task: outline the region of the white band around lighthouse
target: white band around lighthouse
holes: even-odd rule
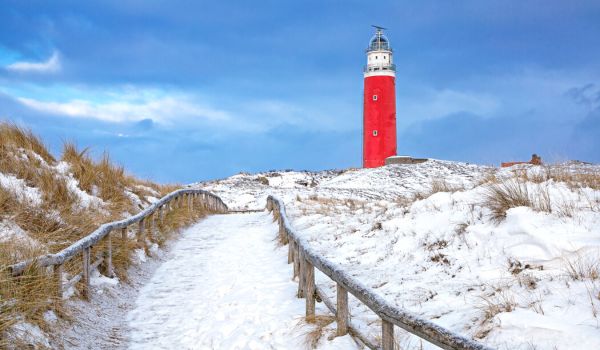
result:
[[[365,72],[364,75],[365,79],[366,77],[377,76],[388,76],[395,77],[395,72],[390,70],[381,70],[379,71],[375,71]]]

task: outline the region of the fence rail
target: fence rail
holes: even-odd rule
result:
[[[219,197],[207,191],[199,189],[184,188],[174,191],[160,199],[139,213],[135,215],[125,219],[104,224],[88,235],[84,237],[57,253],[40,256],[36,258],[14,264],[9,267],[13,276],[20,276],[32,263],[41,268],[52,267],[56,282],[58,298],[62,298],[63,292],[80,281],[83,281],[83,297],[89,297],[90,283],[90,272],[103,263],[111,278],[113,274],[112,257],[113,253],[111,232],[121,230],[121,239],[125,242],[128,238],[128,228],[133,225],[137,225],[137,235],[143,237],[147,227],[154,228],[157,214],[159,220],[163,220],[165,212],[186,206],[190,211],[194,210],[194,206],[197,205],[212,213],[228,213],[228,207]],[[82,271],[74,276],[69,280],[63,283],[63,265],[78,254],[82,254]],[[105,249],[95,261],[91,253],[92,246],[99,244],[105,238]]]
[[[370,287],[366,286],[339,266],[326,259],[312,249],[306,240],[299,236],[291,226],[286,214],[283,202],[270,195],[267,199],[267,209],[272,212],[279,225],[279,237],[282,242],[289,244],[288,263],[293,263],[294,277],[299,276],[298,297],[306,298],[306,318],[315,317],[315,296],[321,298],[326,306],[336,315],[337,327],[337,335],[344,335],[350,333],[359,339],[367,346],[372,349],[394,350],[394,325],[399,327],[423,339],[444,349],[477,350],[492,350],[492,348],[450,331],[430,321],[408,311],[400,308],[388,302]],[[381,343],[377,344],[350,323],[348,304],[348,293],[352,294],[380,317],[382,322]],[[315,267],[337,284],[337,304],[328,299],[322,289],[315,285]]]

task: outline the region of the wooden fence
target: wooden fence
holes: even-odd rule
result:
[[[120,232],[121,244],[128,241],[128,227],[135,225],[138,237],[143,239],[147,229],[155,228],[156,220],[164,220],[165,212],[180,208],[187,207],[191,213],[196,205],[212,213],[223,213],[228,212],[228,206],[217,196],[204,190],[187,188],[175,191],[165,196],[139,213],[129,218],[104,224],[90,234],[84,237],[58,253],[43,255],[31,260],[21,262],[10,266],[13,277],[22,274],[28,266],[34,264],[41,268],[52,267],[59,300],[62,299],[64,291],[73,286],[81,280],[83,284],[83,296],[89,299],[90,291],[90,272],[102,263],[111,278],[113,274],[112,259],[113,255],[112,232]],[[68,281],[63,282],[63,266],[81,253],[81,272],[77,273]],[[103,251],[95,252],[96,257],[92,256],[92,246],[101,247]]]
[[[363,284],[339,266],[324,258],[312,249],[306,240],[300,237],[292,228],[286,215],[283,202],[270,195],[267,200],[267,209],[272,212],[279,225],[280,240],[289,247],[288,262],[293,264],[294,277],[299,276],[298,297],[306,298],[306,318],[315,317],[315,301],[318,296],[336,317],[337,325],[337,335],[341,336],[349,333],[357,338],[371,349],[394,350],[394,325],[444,349],[492,350],[490,348],[473,340],[452,332],[430,321],[390,303],[383,298],[371,288]],[[352,294],[381,318],[382,325],[381,334],[381,343],[379,344],[362,333],[351,323],[348,305],[348,293]],[[335,304],[329,299],[320,287],[315,284],[315,267],[337,284],[337,299]]]

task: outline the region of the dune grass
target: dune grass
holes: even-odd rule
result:
[[[75,144],[68,142],[64,144],[60,161],[51,154],[42,141],[29,130],[10,123],[0,123],[0,173],[21,180],[28,187],[36,190],[42,200],[36,202],[21,194],[20,189],[0,186],[0,223],[13,226],[14,230],[4,227],[4,232],[0,231],[0,349],[12,342],[9,332],[16,322],[27,321],[44,327],[43,313],[50,308],[60,314],[64,312],[56,301],[52,291],[56,290],[49,271],[31,266],[18,278],[11,277],[8,265],[44,254],[57,252],[90,233],[103,223],[119,219],[134,214],[149,203],[150,197],[158,198],[178,188],[178,185],[161,185],[129,175],[122,166],[116,165],[106,152],[96,161],[88,148],[79,150]],[[131,253],[135,248],[148,250],[148,246],[155,243],[162,245],[181,228],[206,213],[200,210],[191,213],[184,207],[165,214],[163,221],[156,224],[143,241],[113,239],[114,253],[113,262],[116,275],[123,280],[127,280],[127,269],[131,263]],[[79,194],[73,190],[74,183],[79,190],[98,199],[93,203],[83,204]],[[65,266],[65,272],[75,274],[80,266],[80,258],[76,257]],[[103,242],[96,249],[101,252]]]

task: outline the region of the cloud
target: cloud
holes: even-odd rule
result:
[[[42,62],[27,62],[23,61],[10,64],[6,68],[11,71],[20,72],[48,73],[53,73],[58,71],[61,69],[61,65],[58,51],[54,51],[52,55],[46,61]]]
[[[136,96],[127,95],[105,101],[96,101],[85,99],[74,99],[63,102],[45,101],[27,97],[17,97],[16,99],[24,105],[35,110],[49,114],[80,118],[88,118],[111,122],[136,122],[150,119],[165,124],[169,124],[179,121],[189,120],[206,121],[227,121],[231,119],[231,115],[226,111],[202,105],[188,97],[175,95],[158,97],[146,96],[136,94]]]
[[[349,107],[340,101],[313,99],[299,103],[291,103],[283,99],[242,97],[224,94],[206,93],[195,90],[184,91],[177,89],[139,85],[117,85],[98,87],[83,85],[58,84],[48,85],[18,83],[11,86],[3,86],[0,81],[0,91],[23,107],[30,110],[50,116],[95,120],[113,123],[140,122],[140,128],[150,128],[154,125],[173,129],[200,128],[211,130],[211,137],[220,139],[232,133],[244,132],[254,134],[263,134],[278,127],[286,127],[314,131],[343,131],[360,129],[359,106]],[[354,121],[348,122],[354,111],[356,111]]]

